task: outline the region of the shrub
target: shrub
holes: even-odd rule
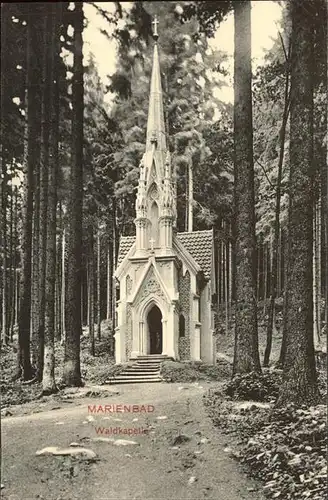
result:
[[[231,370],[229,365],[211,365],[201,362],[188,362],[166,361],[161,364],[161,377],[168,382],[178,382],[182,383],[200,381],[220,380],[229,377],[231,374]]]
[[[277,398],[281,381],[281,373],[277,371],[265,371],[262,373],[252,372],[245,374],[237,374],[231,381],[226,384],[225,393],[229,396],[235,399],[242,400],[265,401],[270,401]]]

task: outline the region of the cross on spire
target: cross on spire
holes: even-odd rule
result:
[[[159,23],[156,15],[155,14],[154,19],[152,22],[153,28],[153,37],[156,42],[158,38],[159,37],[157,29],[157,27]]]

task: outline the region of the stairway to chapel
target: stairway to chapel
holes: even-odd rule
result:
[[[154,355],[142,355],[138,356],[136,362],[131,366],[127,366],[122,372],[109,378],[105,383],[112,384],[137,383],[162,382],[163,380],[160,374],[160,367],[162,362],[170,358],[166,355],[152,354]]]

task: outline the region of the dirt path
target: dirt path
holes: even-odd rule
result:
[[[234,460],[228,457],[223,450],[228,443],[226,438],[218,433],[205,413],[202,401],[203,394],[210,384],[201,387],[194,384],[133,384],[115,388],[119,393],[97,398],[78,400],[70,407],[17,417],[2,418],[3,467],[2,472],[2,482],[6,486],[2,491],[3,500],[85,500],[156,500],[199,500],[203,499],[220,500],[263,500],[256,484],[245,477]],[[36,456],[36,451],[48,446],[66,447],[74,441],[97,453],[97,461],[90,461],[59,456]],[[136,405],[151,405],[155,407],[153,413],[88,413],[88,405],[110,405],[114,404]],[[97,434],[96,427],[130,429],[141,429],[150,428],[148,433],[134,436]],[[118,438],[138,443],[118,446],[114,444]],[[107,438],[107,442],[92,441],[98,437]],[[183,434],[184,438],[175,439]]]

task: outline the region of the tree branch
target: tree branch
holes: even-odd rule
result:
[[[268,176],[264,166],[258,159],[255,159],[256,163],[260,164],[259,165],[262,169],[268,182],[273,189],[275,189],[274,185],[271,182]]]
[[[280,39],[284,54],[286,62],[288,63],[289,61],[289,54],[287,54],[286,48],[281,34],[280,30],[278,30],[278,34]]]

